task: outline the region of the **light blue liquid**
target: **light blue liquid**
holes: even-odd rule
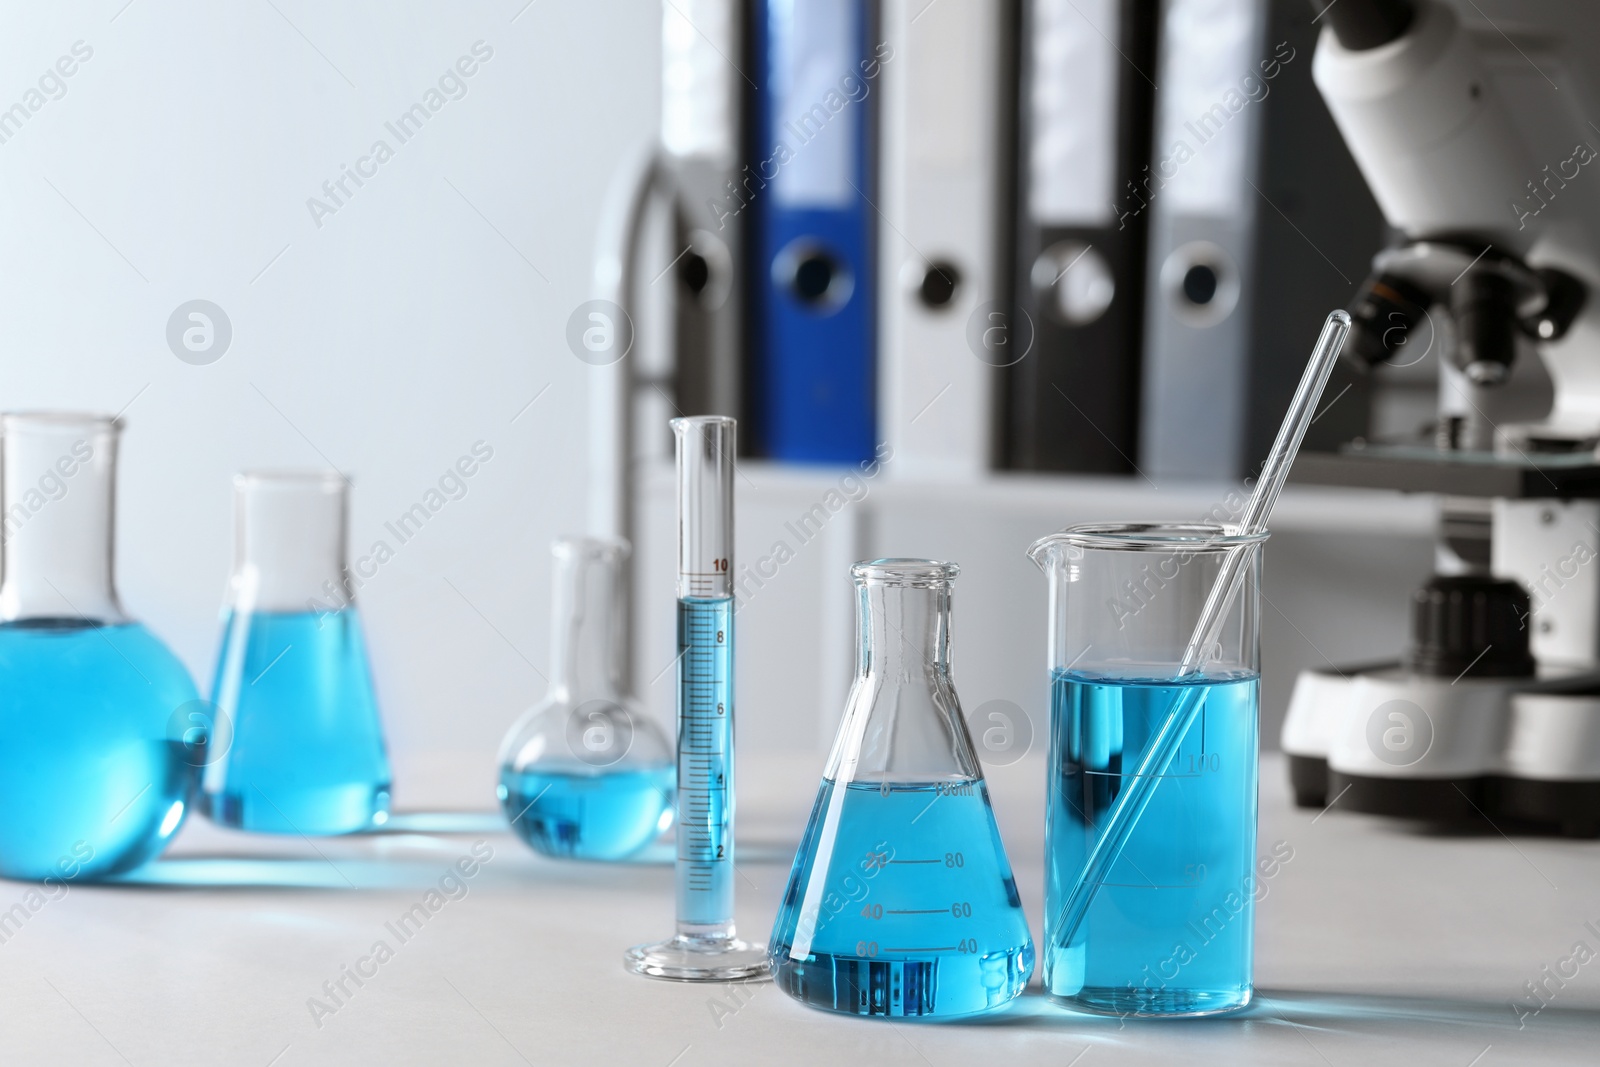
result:
[[[231,613],[227,619],[213,693],[218,712],[232,724],[225,752],[211,754],[204,778],[206,813],[221,825],[257,832],[314,835],[340,834],[366,829],[387,819],[391,778],[357,613],[349,609],[333,613]]]
[[[199,760],[172,723],[198,695],[182,664],[140,624],[100,625],[79,620],[46,619],[0,625],[0,873],[4,877],[30,880],[98,878],[130,870],[158,854],[179,828],[193,793]]]
[[[516,772],[503,769],[498,792],[504,813],[519,836],[538,852],[554,857],[613,861],[630,856],[655,839],[670,822],[675,769],[664,766],[621,770],[545,771]]]
[[[864,1016],[941,1018],[972,1014],[1002,1006],[1022,992],[1032,972],[1035,952],[982,780],[911,783],[854,782],[843,789],[823,781],[768,944],[774,982],[792,997],[817,1008]]]
[[[679,684],[677,734],[677,918],[681,929],[711,936],[721,936],[734,920],[734,846],[732,830],[734,786],[732,678],[733,664],[732,598],[684,598],[678,600]]]
[[[1096,833],[1142,756],[1151,735],[1166,717],[1183,686],[1163,681],[1108,679],[1058,672],[1053,680],[1047,839],[1045,984],[1048,992],[1078,1006],[1101,1012],[1170,1015],[1225,1011],[1245,1006],[1251,998],[1257,786],[1258,677],[1253,674],[1183,683],[1207,687],[1201,707],[1176,756],[1095,896],[1076,937],[1066,946],[1056,925],[1068,894],[1079,878]]]

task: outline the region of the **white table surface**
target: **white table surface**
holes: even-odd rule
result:
[[[478,833],[309,840],[244,836],[194,821],[145,877],[169,885],[76,886],[39,909],[0,945],[0,1064],[100,1065],[503,1064],[627,1064],[631,1067],[856,1062],[933,1067],[981,1064],[1405,1064],[1409,1067],[1600,1063],[1600,958],[1581,967],[1540,1013],[1519,1021],[1510,1004],[1581,941],[1600,953],[1600,878],[1600,843],[1482,832],[1434,834],[1359,815],[1297,811],[1288,804],[1281,757],[1263,757],[1261,850],[1283,840],[1294,850],[1258,908],[1257,1004],[1239,1017],[1185,1021],[1121,1020],[1069,1015],[1032,989],[1003,1014],[973,1024],[930,1024],[842,1018],[801,1007],[765,983],[737,988],[649,981],[623,972],[621,949],[671,932],[671,865],[561,863],[536,856],[487,818]],[[741,764],[739,916],[744,933],[765,936],[816,786],[817,758]],[[1043,770],[1036,756],[990,774],[991,790],[1036,939],[1040,922]],[[446,903],[403,945],[385,926],[411,907],[480,839],[494,852],[460,898]],[[331,1015],[315,1020],[306,1002],[382,938],[395,952]],[[0,881],[0,912],[25,897],[27,884]]]

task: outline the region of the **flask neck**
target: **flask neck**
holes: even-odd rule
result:
[[[621,570],[625,554],[619,542],[579,539],[557,542],[553,550],[556,561],[555,584],[553,603],[550,696],[576,704],[592,700],[620,701],[622,697],[618,629],[621,619]]]
[[[118,423],[108,416],[65,414],[7,414],[0,423],[0,506],[3,510],[3,547],[0,551],[0,622],[30,619],[85,619],[107,624],[125,621],[113,584],[114,496]]]
[[[235,558],[230,590],[231,606],[237,612],[327,612],[349,607],[353,600],[354,583],[348,580],[345,549],[348,505],[348,483],[336,470],[248,472],[235,477]]]
[[[858,585],[858,632],[860,638],[856,671],[859,677],[875,677],[901,682],[924,680],[930,683],[949,674],[950,585],[941,583],[930,586],[897,585],[868,579]]]

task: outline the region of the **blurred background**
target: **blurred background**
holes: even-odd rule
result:
[[[743,23],[693,0],[514,0],[436,5],[270,1],[237,5],[111,0],[85,5],[10,5],[0,52],[0,262],[0,400],[6,409],[95,409],[125,418],[116,558],[125,605],[171,643],[206,690],[232,551],[231,474],[244,468],[331,466],[353,479],[352,561],[385,541],[394,552],[358,589],[396,772],[396,803],[489,802],[494,747],[549,674],[550,539],[569,532],[625,533],[637,542],[632,674],[642,699],[671,721],[673,520],[667,417],[715,410],[741,418],[739,707],[742,749],[821,751],[832,737],[854,655],[847,563],[879,554],[956,560],[955,677],[969,710],[996,700],[1023,708],[1043,737],[1045,584],[1022,550],[1071,521],[1233,517],[1327,311],[1349,303],[1386,236],[1380,215],[1310,80],[1314,11],[1302,3],[1208,6],[1090,1],[1019,5],[794,3]],[[1433,569],[1433,502],[1388,491],[1299,487],[1283,499],[1265,561],[1263,743],[1272,746],[1297,670],[1396,655],[1406,636],[1406,595]],[[1413,429],[1434,412],[1432,338],[1420,331],[1403,359],[1332,384],[1311,447]],[[446,501],[402,544],[386,526],[440,488]],[[474,448],[493,452],[459,492],[439,480]],[[180,341],[197,307],[215,333],[198,351]],[[458,792],[422,788],[460,767]]]
[[[542,695],[549,640],[550,539],[585,526],[585,419],[589,372],[562,341],[567,315],[589,295],[596,225],[605,188],[626,149],[651,137],[658,123],[659,3],[322,5],[105,4],[61,9],[13,5],[0,57],[20,99],[60,57],[93,52],[1,146],[4,407],[121,411],[125,420],[116,561],[125,605],[173,645],[206,692],[220,635],[217,620],[232,558],[232,473],[252,467],[335,466],[353,479],[352,563],[384,539],[397,551],[359,591],[398,777],[428,753],[468,752],[486,769],[510,719]],[[167,343],[168,320],[182,303],[210,300],[232,324],[228,349],[206,366],[182,362]],[[403,546],[383,527],[420,501],[477,441],[494,450],[467,487]],[[386,128],[464,57],[477,61],[456,95],[404,144]],[[382,139],[395,153],[332,214],[316,218],[307,206]]]

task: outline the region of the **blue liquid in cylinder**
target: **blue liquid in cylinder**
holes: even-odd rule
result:
[[[194,789],[199,760],[173,725],[174,715],[199,697],[183,666],[162,643],[139,623],[104,625],[82,620],[42,619],[0,625],[0,813],[0,876],[29,880],[98,878],[133,869],[160,852],[180,826]]]
[[[730,828],[733,815],[734,764],[732,718],[733,625],[732,598],[682,598],[678,601],[679,687],[678,698],[677,747],[677,917],[681,929],[721,937],[734,920],[734,844]]]
[[[945,1018],[1001,1007],[1022,992],[1032,972],[1035,952],[982,779],[918,783],[854,782],[843,788],[825,778],[822,784],[768,944],[774,980],[786,993],[814,1007],[863,1016]]]
[[[502,807],[513,828],[526,843],[543,854],[564,858],[611,860],[626,858],[650,843],[670,822],[675,769],[669,766],[615,770],[572,770],[502,771],[499,792]]]
[[[258,832],[321,835],[359,831],[387,820],[391,778],[357,613],[347,609],[333,613],[233,612],[227,619],[212,697],[232,727],[226,751],[213,755],[204,780],[208,816],[222,825]]]
[[[1244,1007],[1251,998],[1257,790],[1258,676],[1252,673],[1174,682],[1102,678],[1058,671],[1052,681],[1052,719],[1047,834],[1045,986],[1050,994],[1095,1011],[1163,1015],[1208,1013]],[[1102,825],[1156,730],[1185,686],[1205,686],[1202,705],[1174,760],[1104,880],[1070,946],[1054,926]]]

